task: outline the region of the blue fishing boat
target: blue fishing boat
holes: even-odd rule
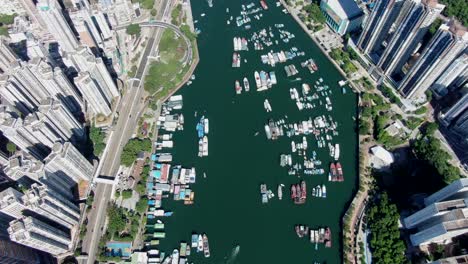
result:
[[[198,135],[199,138],[203,138],[204,134],[204,116],[202,116],[200,120],[197,124],[196,128]]]

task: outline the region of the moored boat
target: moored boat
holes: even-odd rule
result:
[[[342,182],[344,181],[343,171],[340,163],[339,162],[336,164],[337,176],[337,181]]]
[[[264,10],[268,10],[268,6],[264,0],[261,0],[260,3],[262,7]]]
[[[267,86],[268,84],[266,72],[262,71],[261,70],[260,75],[261,86],[258,90],[258,91],[262,91],[267,89]]]
[[[258,91],[261,87],[261,81],[259,73],[256,71],[255,71],[254,75],[257,88]]]
[[[295,200],[297,196],[296,189],[296,187],[294,183],[291,187],[291,197],[294,201]]]
[[[198,245],[198,235],[196,234],[192,234],[191,245],[191,247],[196,248]]]
[[[209,133],[209,121],[207,117],[204,121],[204,133],[207,134]]]
[[[206,136],[204,136],[202,141],[203,145],[202,150],[202,155],[204,156],[208,156],[208,137]]]
[[[331,163],[330,165],[329,180],[330,181],[336,181],[337,175],[336,167],[335,163]]]
[[[278,186],[278,190],[277,191],[279,200],[282,200],[283,193],[282,192],[282,188],[281,184],[279,185]]]
[[[206,234],[203,234],[203,241],[204,255],[206,258],[210,257],[210,251],[209,247],[208,238]]]
[[[305,201],[307,197],[306,187],[306,183],[305,181],[301,181],[301,202],[305,202]]]
[[[325,241],[325,247],[330,248],[332,245],[331,235],[331,231],[329,227],[327,227],[325,231],[324,239]]]
[[[200,252],[204,250],[203,237],[201,234],[199,235],[198,236],[198,242],[197,251]]]
[[[318,66],[317,65],[313,59],[311,59],[310,62],[311,62],[311,66],[314,71],[317,71],[318,70]]]
[[[244,76],[243,82],[245,91],[248,92],[250,89],[250,85],[248,79],[245,77]]]
[[[242,92],[242,88],[238,80],[236,80],[235,83],[235,88],[236,94],[241,94]]]

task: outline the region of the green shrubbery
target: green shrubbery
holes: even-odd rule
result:
[[[430,124],[425,127],[424,133],[414,142],[413,149],[417,157],[422,160],[426,162],[435,168],[438,173],[443,179],[446,184],[449,184],[455,180],[460,179],[460,170],[452,165],[449,161],[451,160],[451,156],[447,152],[442,149],[440,140],[434,137],[433,134],[437,128],[436,125],[430,125]]]
[[[372,253],[372,259],[374,263],[383,264],[405,263],[405,245],[403,241],[400,237],[400,233],[398,225],[399,215],[396,205],[390,202],[387,193],[382,193],[377,201],[376,200],[367,213],[368,221],[368,226],[370,230],[370,238],[369,242]]]
[[[105,138],[106,135],[104,133],[101,128],[98,128],[94,126],[91,126],[89,130],[89,138],[92,142],[93,146],[93,152],[95,156],[99,156],[102,153],[106,146],[104,142]]]
[[[152,147],[152,144],[150,139],[144,139],[142,140],[134,138],[129,140],[129,141],[125,146],[122,152],[121,157],[121,164],[128,167],[132,165],[135,161],[139,152],[143,151],[147,152],[151,151]]]
[[[130,35],[139,37],[141,33],[141,28],[139,24],[130,24],[126,29],[126,33]]]

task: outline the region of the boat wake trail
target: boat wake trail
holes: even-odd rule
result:
[[[234,264],[240,251],[240,245],[237,245],[232,251],[229,257],[226,261],[225,264]]]

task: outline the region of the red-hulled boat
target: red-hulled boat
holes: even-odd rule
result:
[[[268,6],[264,0],[261,0],[260,3],[263,9],[266,10],[268,9]]]
[[[301,200],[305,200],[303,201],[304,203],[307,196],[306,188],[306,184],[305,181],[301,181]]]
[[[331,231],[329,227],[327,227],[325,233],[324,240],[325,238],[325,247],[331,248],[330,247],[332,246],[331,237]]]
[[[342,168],[340,163],[338,163],[340,162],[336,163],[337,176],[337,181],[342,182],[344,181],[344,178]]]
[[[295,201],[296,204],[300,204],[302,193],[301,188],[299,184],[296,184],[296,191],[297,193]]]
[[[311,66],[314,71],[317,71],[318,69],[318,67],[314,60],[312,58],[311,62]]]
[[[241,88],[240,84],[238,80],[235,81],[235,86],[236,94],[241,94],[242,90],[242,86]]]
[[[294,201],[297,196],[296,191],[296,186],[293,184],[291,187],[291,197]]]
[[[329,180],[330,181],[336,181],[337,175],[336,167],[334,163],[331,163],[330,165]]]

